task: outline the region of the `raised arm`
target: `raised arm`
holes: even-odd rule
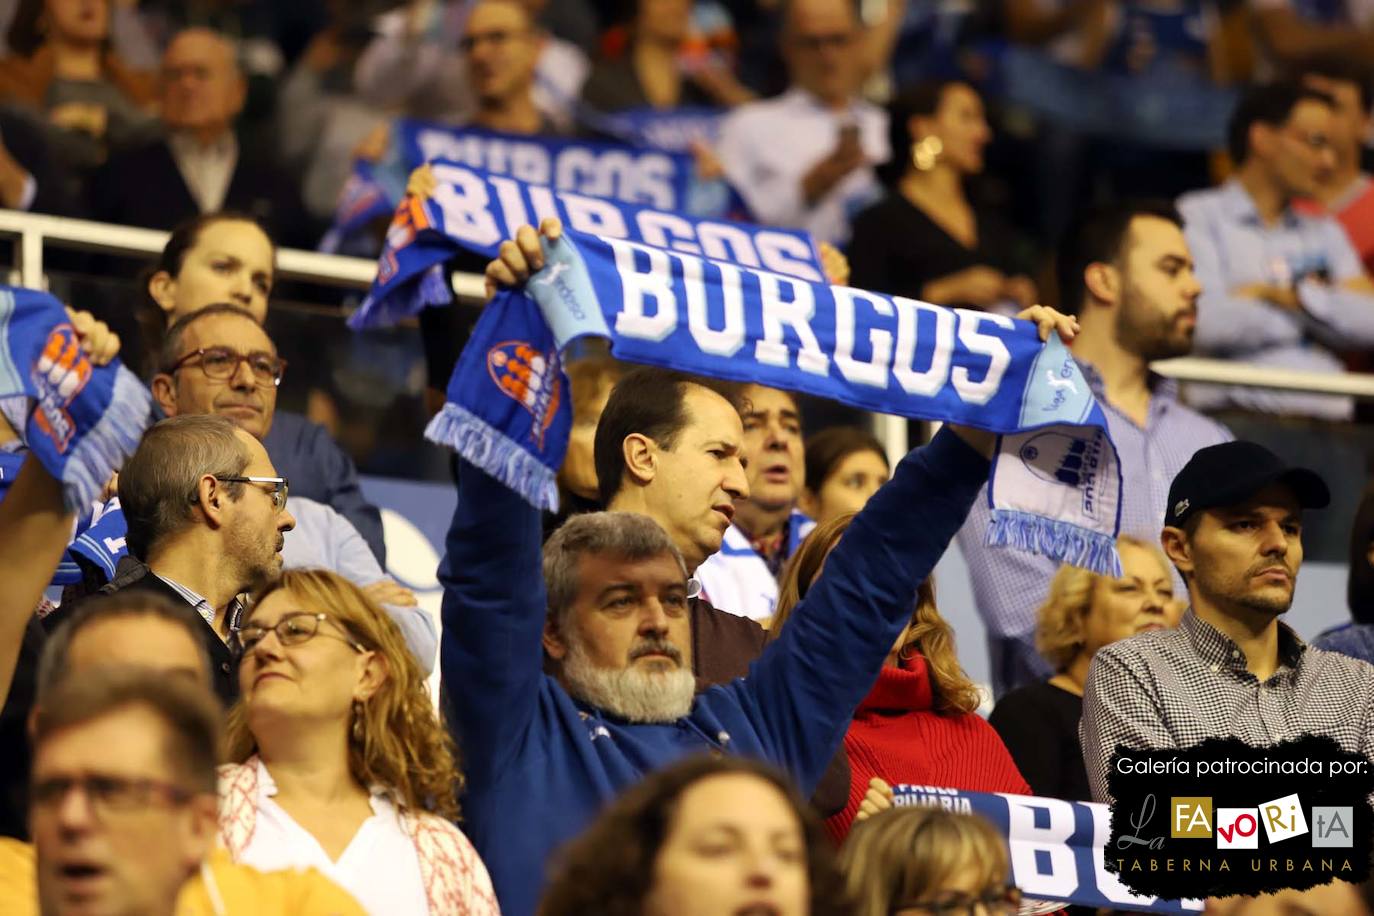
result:
[[[1083,710],[1079,731],[1085,765],[1094,801],[1108,803],[1112,801],[1108,788],[1108,775],[1111,759],[1118,745],[1141,749],[1165,749],[1177,746],[1161,716],[1149,684],[1108,648],[1095,654],[1085,686]]]

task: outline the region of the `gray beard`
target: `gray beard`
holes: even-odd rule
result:
[[[690,670],[682,667],[663,673],[648,672],[631,667],[620,669],[601,668],[592,664],[578,639],[568,640],[568,652],[562,663],[561,671],[563,684],[572,696],[632,723],[668,723],[687,716],[691,711],[695,694],[695,678]]]

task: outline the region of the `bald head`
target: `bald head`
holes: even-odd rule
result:
[[[237,63],[234,45],[225,37],[209,29],[193,28],[178,33],[166,49],[162,65],[162,117],[169,130],[191,132],[204,142],[217,140],[228,132],[243,107],[246,95],[246,82]]]

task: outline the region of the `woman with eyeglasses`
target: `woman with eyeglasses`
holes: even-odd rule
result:
[[[346,579],[325,571],[289,570],[257,597],[241,628],[240,701],[230,712],[226,738],[229,764],[221,768],[220,841],[235,861],[264,870],[313,867],[333,879],[373,914],[494,914],[499,912],[486,868],[465,836],[451,823],[459,815],[456,797],[463,784],[449,735],[435,714],[419,668],[392,619]]]
[[[988,822],[974,815],[961,814],[930,807],[905,807],[888,809],[856,825],[841,850],[841,866],[855,916],[1010,916],[1019,912],[1021,891],[1009,884],[1009,862],[1005,842]]]

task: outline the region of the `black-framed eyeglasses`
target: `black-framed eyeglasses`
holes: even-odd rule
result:
[[[255,476],[222,476],[215,478],[223,482],[236,482],[262,484],[272,484],[272,489],[270,493],[273,503],[274,509],[279,512],[285,509],[287,502],[289,487],[289,482],[287,478],[279,477]]]
[[[31,789],[30,799],[35,809],[50,809],[60,805],[73,789],[79,789],[88,801],[97,820],[146,810],[152,804],[159,803],[169,807],[183,805],[193,797],[194,793],[174,784],[151,779],[122,777],[104,774],[86,774],[79,776],[59,776],[36,780]]]
[[[516,39],[525,37],[529,30],[492,30],[487,32],[471,33],[460,38],[458,44],[459,50],[465,54],[470,54],[478,44],[486,42],[501,47]]]
[[[238,631],[238,638],[244,652],[249,652],[266,637],[269,632],[275,632],[282,646],[300,645],[320,634],[320,622],[334,618],[323,612],[302,612],[287,613],[271,627],[249,622]],[[325,632],[323,635],[341,640],[359,653],[367,652],[366,647],[352,637],[336,619],[335,623],[341,634]]]
[[[892,916],[906,916],[906,914],[926,916],[1004,916],[1013,916],[1018,912],[1022,899],[1021,890],[1013,885],[989,891],[974,899],[965,897],[961,899],[938,901],[917,901],[899,904],[892,908]]]
[[[174,374],[193,360],[199,358],[199,367],[209,379],[228,380],[233,377],[241,363],[247,363],[253,375],[255,384],[262,388],[271,388],[279,386],[287,365],[286,360],[267,352],[259,351],[247,354],[241,354],[227,347],[198,348],[180,358],[167,370],[168,374]]]

